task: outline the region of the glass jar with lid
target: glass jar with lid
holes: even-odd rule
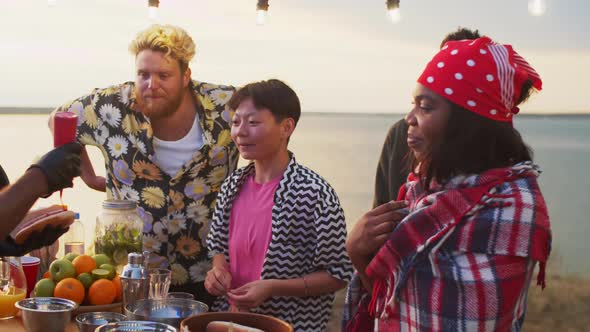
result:
[[[102,205],[102,209],[96,220],[95,235],[95,254],[103,254],[109,257],[119,274],[123,267],[127,262],[128,253],[135,252],[142,253],[142,236],[143,222],[138,213],[136,203],[132,201],[122,200],[105,200]]]

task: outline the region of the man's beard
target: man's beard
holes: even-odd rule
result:
[[[178,109],[184,97],[185,90],[180,88],[178,94],[167,97],[163,97],[156,99],[156,103],[152,98],[144,98],[136,85],[135,89],[136,101],[138,108],[138,110],[146,116],[151,119],[163,118],[168,117],[174,114]]]

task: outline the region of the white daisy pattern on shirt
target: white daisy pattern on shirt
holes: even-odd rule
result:
[[[152,230],[153,232],[156,236],[158,240],[162,242],[166,242],[167,240],[167,234],[166,227],[163,222],[157,222],[153,224],[153,228]]]
[[[161,242],[157,239],[153,235],[144,233],[143,238],[143,248],[151,252],[159,252],[161,247]]]
[[[210,93],[213,103],[219,106],[224,105],[228,102],[232,95],[233,94],[229,91],[221,89],[216,89],[210,92]]]
[[[127,185],[122,185],[121,189],[119,191],[122,200],[128,200],[138,202],[140,198],[138,192],[131,187]]]
[[[96,130],[94,131],[94,135],[96,142],[100,145],[104,145],[104,144],[109,136],[109,131],[102,121],[99,120],[98,126]]]
[[[130,99],[129,97],[132,93],[133,88],[129,85],[124,85],[120,90],[119,99],[122,103],[127,105],[130,101]]]
[[[139,140],[133,135],[129,135],[128,138],[132,146],[135,147],[140,150],[141,153],[146,154],[146,148],[145,143]]]
[[[107,145],[109,149],[111,156],[115,158],[120,158],[123,154],[127,153],[128,146],[129,144],[126,138],[122,136],[118,135],[109,138],[108,141]]]
[[[193,219],[198,223],[205,223],[209,217],[208,213],[209,209],[201,203],[197,202],[192,202],[188,207],[186,213],[187,211],[187,216],[191,217]]]
[[[182,230],[186,230],[186,217],[181,213],[173,213],[168,216],[167,224],[166,225],[168,230],[170,234],[174,235],[178,233]]]
[[[111,104],[105,104],[99,109],[99,113],[102,120],[112,127],[115,128],[119,126],[121,119],[121,113],[119,109],[115,107]]]

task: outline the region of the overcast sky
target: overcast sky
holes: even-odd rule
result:
[[[512,44],[540,73],[544,81],[544,90],[523,107],[523,112],[590,112],[590,24],[585,22],[590,16],[590,2],[586,0],[547,0],[547,13],[540,17],[530,16],[527,10],[528,0],[446,0],[401,0],[402,21],[397,24],[391,23],[386,15],[385,0],[271,0],[268,22],[263,26],[256,26],[255,0],[161,0],[158,21],[182,26],[192,35],[197,45],[197,54],[191,65],[195,80],[237,85],[266,78],[279,78],[289,83],[299,95],[305,111],[376,112],[405,112],[409,106],[411,92],[423,67],[436,51],[443,36],[458,26],[474,28],[500,42]],[[94,89],[134,79],[134,60],[127,50],[129,42],[137,32],[150,24],[147,15],[147,0],[56,0],[55,7],[49,7],[46,0],[2,0],[0,8],[0,106],[25,106],[54,107]]]

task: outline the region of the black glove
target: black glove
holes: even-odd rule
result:
[[[33,164],[30,168],[38,168],[43,172],[47,179],[48,187],[48,192],[44,197],[49,197],[53,192],[73,186],[73,178],[80,175],[80,154],[83,146],[78,143],[68,143],[53,150],[44,155],[37,163]]]
[[[33,250],[48,246],[52,244],[63,234],[68,231],[69,227],[65,228],[55,227],[50,225],[46,225],[41,232],[35,232],[31,234],[23,244],[16,244],[13,238],[9,236],[3,241],[0,241],[0,256],[22,256]]]

